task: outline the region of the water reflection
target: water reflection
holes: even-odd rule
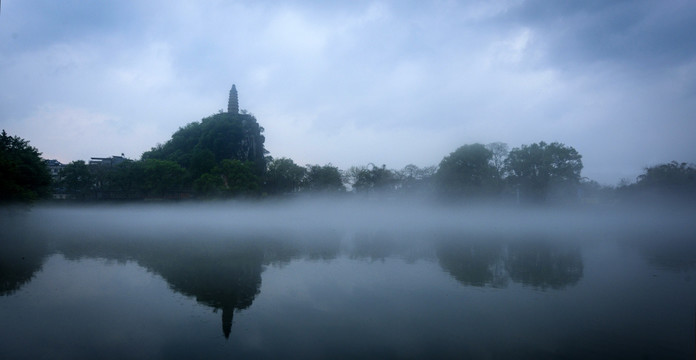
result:
[[[33,278],[35,272],[40,270],[46,255],[45,249],[40,244],[19,242],[7,240],[0,243],[0,296],[5,295],[10,295],[27,283]]]
[[[262,251],[256,246],[245,245],[233,246],[221,246],[208,245],[201,251],[192,251],[187,247],[164,247],[155,252],[149,252],[149,256],[137,256],[137,262],[141,265],[162,276],[170,285],[173,290],[195,298],[197,302],[212,308],[216,311],[221,310],[223,334],[227,339],[230,335],[234,312],[248,308],[260,290],[263,255]]]
[[[288,233],[283,237],[233,236],[222,236],[202,238],[183,233],[177,238],[128,238],[115,235],[106,238],[102,235],[97,239],[67,237],[57,242],[57,251],[69,259],[90,258],[102,258],[120,261],[135,261],[141,266],[161,276],[169,285],[172,290],[194,298],[199,303],[221,312],[223,335],[229,339],[235,312],[248,308],[259,293],[261,285],[261,275],[265,265],[282,265],[296,259],[330,260],[336,257],[339,247],[338,239],[328,238],[326,233],[293,235]]]
[[[25,226],[24,219],[26,218],[14,216],[10,218],[5,217],[0,220],[0,229],[2,229],[2,241],[0,241],[0,296],[12,294],[31,280],[36,272],[40,270],[43,263],[48,254],[46,244],[43,238],[33,233],[31,226]]]
[[[442,241],[438,247],[437,254],[440,266],[458,281],[464,285],[471,286],[482,286],[503,287],[507,286],[508,281],[508,277],[505,271],[505,249],[501,242],[488,240],[468,241],[461,239],[455,238]]]
[[[468,231],[380,229],[333,230],[321,229],[265,229],[244,231],[222,226],[179,224],[158,220],[146,222],[96,220],[73,222],[53,221],[36,228],[37,218],[3,223],[3,241],[0,245],[0,294],[11,300],[19,288],[28,284],[49,254],[59,253],[72,260],[99,258],[124,263],[135,263],[165,280],[168,287],[217,313],[213,321],[221,325],[223,337],[240,346],[240,338],[258,337],[280,348],[294,349],[309,336],[326,345],[362,357],[370,352],[353,349],[352,335],[387,356],[410,345],[402,354],[451,354],[468,347],[480,357],[504,353],[505,357],[537,357],[574,354],[611,353],[616,349],[625,350],[629,340],[649,344],[651,352],[685,333],[682,322],[684,305],[694,293],[673,278],[639,277],[641,273],[660,273],[652,268],[692,274],[696,258],[693,233],[667,234],[622,234],[626,250],[592,245],[592,237],[580,239],[557,233],[491,235]],[[669,305],[675,308],[669,315],[645,310],[671,311]],[[224,341],[215,325],[215,341]],[[675,306],[674,293],[685,294]],[[693,312],[689,312],[688,329],[692,329]],[[506,290],[480,291],[482,286]],[[299,327],[306,332],[287,335]],[[580,342],[585,348],[567,347]],[[278,357],[268,349],[269,358]],[[606,339],[613,341],[604,349]],[[642,354],[640,348],[630,355]],[[327,357],[328,351],[315,357]]]
[[[488,286],[496,288],[505,288],[510,281],[542,289],[561,289],[565,287],[574,285],[583,277],[583,262],[579,248],[570,247],[565,241],[537,240],[533,238],[529,239],[492,239],[488,238],[472,240],[459,237],[449,237],[439,243],[437,254],[439,262],[443,269],[461,283],[468,286]]]
[[[530,241],[512,244],[508,246],[507,256],[505,260],[507,271],[512,281],[544,289],[548,288],[559,289],[576,284],[583,277],[583,263],[579,248],[569,248],[564,243],[557,244],[547,241]]]
[[[350,235],[332,231],[317,231],[253,234],[218,234],[180,231],[166,236],[154,234],[140,235],[126,231],[85,231],[84,227],[51,227],[50,231],[15,234],[21,246],[12,246],[2,253],[2,290],[4,295],[10,294],[31,279],[48,253],[46,244],[50,242],[52,251],[62,253],[67,259],[100,258],[122,262],[133,261],[164,279],[174,291],[195,298],[197,302],[221,313],[223,335],[228,338],[231,332],[235,312],[249,308],[259,293],[265,265],[281,266],[297,259],[329,261],[345,253],[350,259],[373,261],[396,257],[412,262],[421,259],[437,261],[443,269],[464,286],[480,286],[506,287],[510,281],[541,288],[559,289],[577,283],[582,276],[583,267],[580,252],[576,249],[564,249],[550,241],[508,241],[498,238],[481,238],[474,240],[465,235],[409,234],[394,232],[360,232]]]
[[[636,237],[629,242],[624,241],[624,245],[630,248],[638,248],[639,252],[646,258],[647,262],[657,268],[674,272],[686,272],[690,270],[696,269],[696,233],[675,233],[664,232],[656,233],[642,234]]]

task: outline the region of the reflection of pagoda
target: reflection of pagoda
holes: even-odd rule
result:
[[[235,309],[234,306],[230,308],[226,307],[222,309],[222,325],[223,333],[226,339],[229,339],[229,336],[231,332],[231,328],[233,320],[233,317]]]
[[[252,303],[260,288],[263,256],[261,252],[249,249],[245,251],[232,253],[226,252],[219,254],[202,257],[193,257],[178,260],[188,260],[188,263],[178,262],[176,274],[170,273],[157,269],[176,292],[195,297],[197,302],[213,308],[222,310],[222,327],[224,336],[229,339],[235,310],[247,309]]]
[[[268,239],[221,238],[213,236],[209,239],[203,239],[200,232],[189,233],[180,231],[178,239],[170,238],[166,235],[156,236],[151,239],[134,238],[118,233],[107,234],[108,241],[92,242],[84,242],[79,235],[82,230],[79,226],[69,230],[58,238],[57,249],[68,258],[94,257],[127,261],[133,260],[164,279],[172,290],[193,298],[200,304],[212,308],[214,312],[221,311],[223,336],[229,339],[233,322],[234,312],[250,307],[260,290],[263,265],[270,263],[285,263],[297,258],[318,256],[323,259],[330,259],[335,257],[339,249],[339,240],[327,241],[324,232],[314,241],[306,242],[313,237],[303,234],[301,238],[292,238],[286,234],[281,238],[272,237]],[[51,233],[51,240],[55,234]]]
[[[223,334],[227,339],[230,335],[234,311],[249,308],[260,290],[264,256],[262,247],[257,244],[207,241],[198,239],[187,239],[182,241],[126,242],[115,241],[101,243],[98,248],[84,248],[81,243],[75,248],[61,246],[61,252],[74,256],[88,254],[99,257],[134,259],[140,265],[161,276],[169,285],[171,289],[184,295],[195,298],[198,303],[213,308],[215,312],[222,309],[222,322]]]

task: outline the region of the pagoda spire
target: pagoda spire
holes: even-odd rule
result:
[[[239,114],[238,95],[236,88],[237,87],[233,84],[229,94],[228,107],[228,113],[233,114]]]

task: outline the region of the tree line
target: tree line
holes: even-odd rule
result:
[[[501,201],[524,203],[569,202],[594,202],[609,199],[671,197],[696,201],[696,165],[673,162],[649,167],[633,182],[625,182],[616,188],[604,187],[582,176],[582,157],[573,147],[557,142],[540,142],[509,149],[505,143],[475,144],[463,145],[444,157],[437,166],[419,167],[411,164],[401,169],[391,169],[371,163],[342,170],[332,164],[299,166],[290,158],[269,156],[264,147],[263,129],[252,114],[244,111],[238,114],[221,112],[178,129],[166,143],[157,145],[136,160],[124,159],[118,163],[106,162],[91,164],[81,160],[71,162],[63,168],[57,180],[52,181],[38,150],[30,146],[28,141],[2,132],[0,154],[0,202],[34,201],[58,193],[77,200],[203,199],[242,197],[288,196],[305,193],[349,193],[368,196],[375,194],[390,196],[425,196],[454,202]]]

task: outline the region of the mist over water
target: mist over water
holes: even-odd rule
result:
[[[177,358],[237,356],[274,359],[292,354],[304,358],[462,357],[481,358],[687,358],[694,355],[694,306],[696,302],[696,227],[693,209],[676,206],[527,206],[488,204],[462,206],[374,197],[366,199],[317,197],[278,201],[177,203],[70,206],[44,205],[28,209],[2,209],[3,240],[0,246],[0,329],[1,357],[43,357],[60,348],[64,357],[93,357],[109,348],[109,357]],[[60,336],[51,336],[56,325],[64,329]]]
[[[432,202],[377,198],[368,199],[324,198],[305,198],[296,200],[257,202],[231,201],[171,204],[60,206],[40,206],[27,211],[5,211],[14,214],[10,222],[21,221],[29,222],[34,230],[46,227],[82,230],[116,230],[127,233],[151,230],[164,235],[170,232],[202,231],[207,235],[223,236],[230,233],[286,231],[328,230],[344,232],[373,231],[405,232],[414,231],[461,231],[513,236],[526,232],[536,232],[570,234],[580,232],[607,231],[640,231],[663,228],[679,231],[691,231],[696,215],[693,208],[681,205],[665,206],[606,206],[602,207],[580,206],[504,206],[493,204],[482,204],[465,206],[445,205]]]

